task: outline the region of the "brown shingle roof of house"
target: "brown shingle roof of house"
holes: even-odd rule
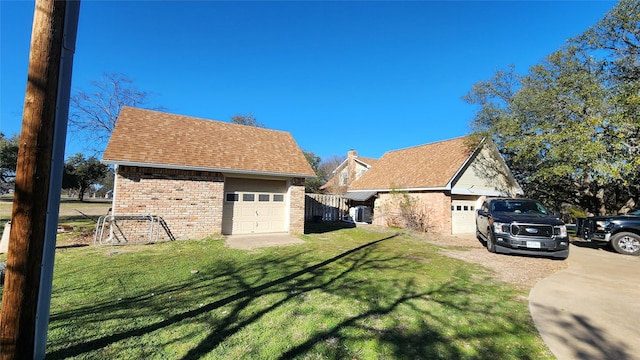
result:
[[[156,167],[163,167],[246,173],[267,174],[311,177],[315,175],[304,155],[291,135],[287,132],[222,122],[129,107],[124,107],[121,111],[109,142],[103,156],[103,162],[108,163]]]
[[[379,159],[360,157],[362,156],[359,156],[355,159],[370,166],[373,166],[378,160]]]
[[[475,147],[471,145],[467,136],[453,139],[387,152],[361,177],[350,185],[349,190],[379,190],[436,188],[445,187],[471,155]]]

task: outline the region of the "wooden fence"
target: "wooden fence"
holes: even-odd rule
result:
[[[340,221],[344,215],[348,214],[347,200],[340,195],[314,194],[305,194],[305,221]]]

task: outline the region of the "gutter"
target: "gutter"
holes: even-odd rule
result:
[[[374,189],[365,189],[353,190],[349,189],[348,192],[374,192],[372,191],[380,192],[403,191],[448,191],[451,189],[447,187],[426,187],[424,188],[406,188],[390,189],[386,188]]]
[[[199,167],[179,165],[169,164],[144,163],[138,162],[123,162],[103,159],[102,163],[110,165],[155,168],[182,170],[196,171],[217,172],[228,174],[251,175],[286,177],[292,177],[313,178],[317,176],[315,175],[290,173],[284,173],[249,170],[242,170],[222,168],[217,168]]]

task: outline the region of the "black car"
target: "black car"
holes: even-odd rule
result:
[[[541,255],[555,258],[566,259],[569,254],[569,239],[566,226],[556,215],[550,212],[538,201],[530,199],[498,198],[490,198],[485,200],[481,208],[477,210],[476,219],[476,234],[479,240],[483,241],[490,252],[531,255]]]
[[[577,228],[577,235],[582,237],[587,241],[602,242],[610,245],[617,253],[628,255],[640,255],[640,210],[635,210],[625,215],[607,216],[600,216],[578,219]]]

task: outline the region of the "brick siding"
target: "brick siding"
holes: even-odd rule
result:
[[[290,214],[289,221],[290,225],[289,232],[293,234],[300,234],[304,233],[305,204],[305,193],[304,178],[294,178],[291,182],[289,191],[290,197]]]
[[[428,215],[428,231],[445,234],[451,234],[451,198],[443,192],[413,192],[408,194],[417,200],[420,205]],[[379,197],[375,200],[373,225],[389,226],[392,217],[399,212],[394,195],[390,193],[379,193]]]
[[[199,239],[222,232],[224,192],[224,177],[222,173],[169,169],[164,169],[124,166],[119,166],[117,174],[113,215],[157,215],[163,217],[175,239]],[[304,178],[296,178],[291,181],[290,194],[290,233],[304,233]],[[131,223],[127,230],[133,239],[145,236],[149,224],[142,222],[135,230]],[[161,239],[167,235],[160,234]]]
[[[224,192],[224,177],[221,173],[182,170],[119,166],[117,176],[113,215],[140,215],[144,214],[157,215],[164,219],[176,239],[198,239],[221,233],[223,196]]]

